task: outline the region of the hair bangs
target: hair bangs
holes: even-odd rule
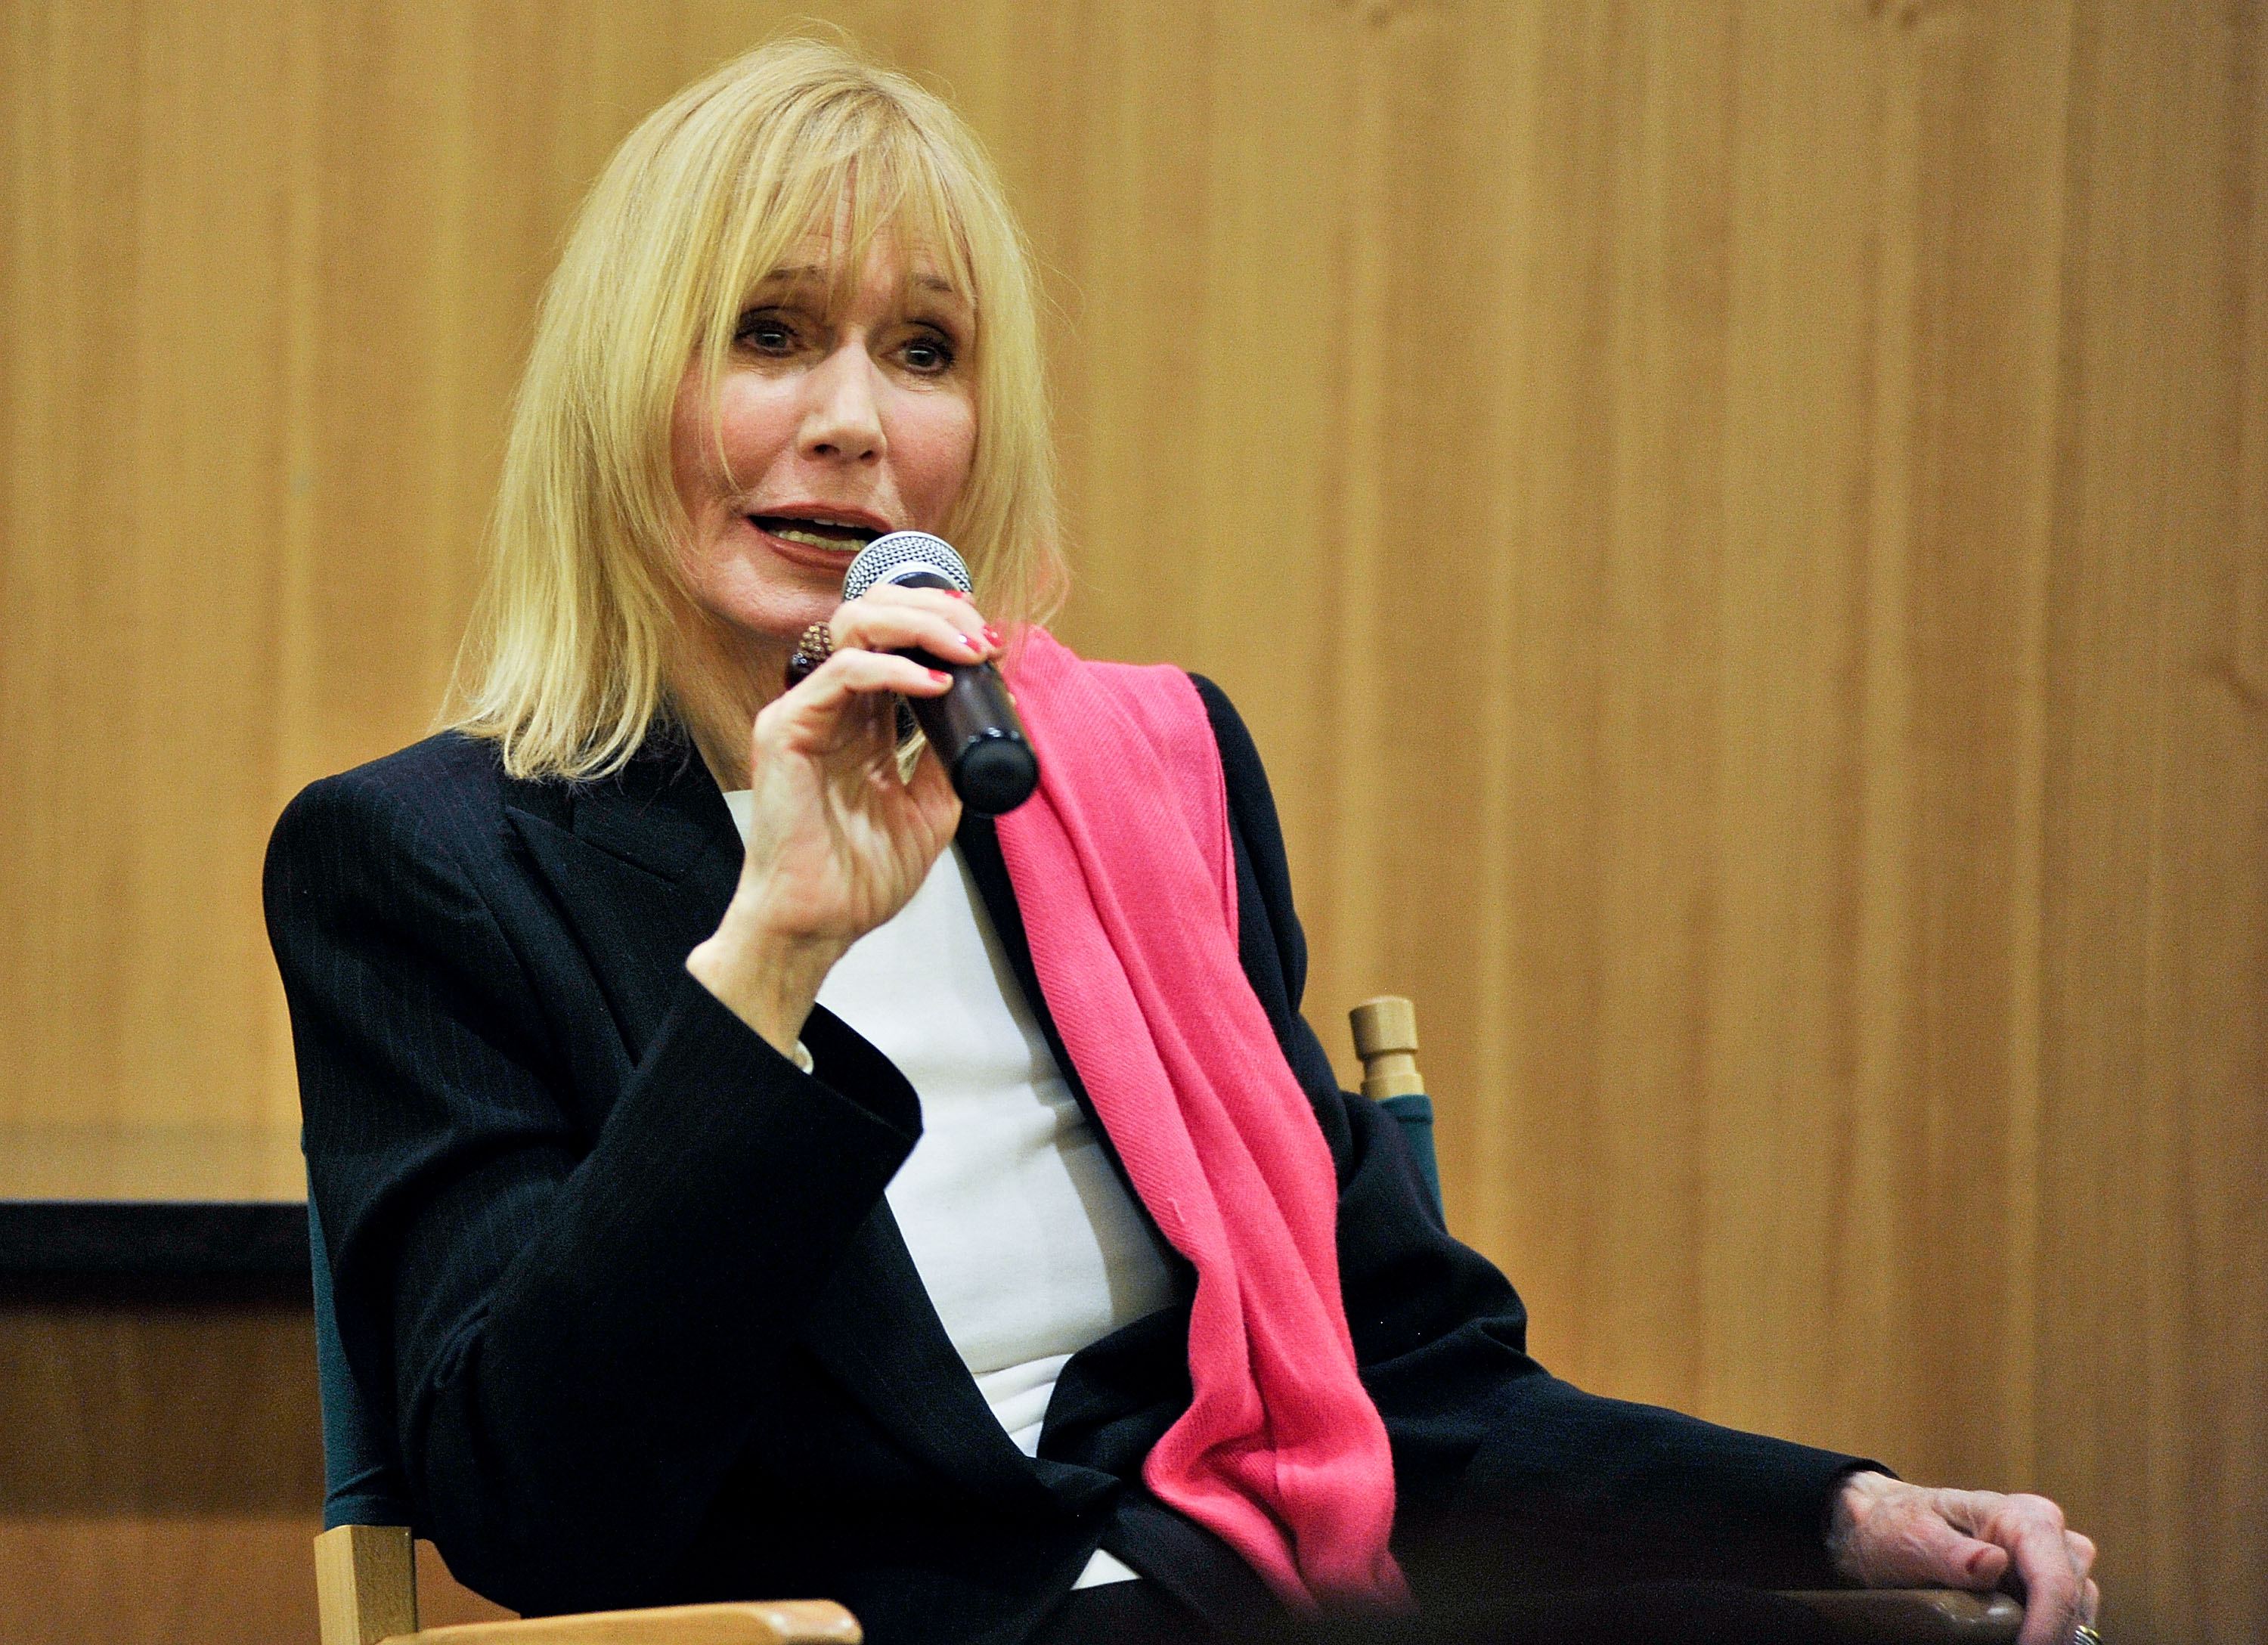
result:
[[[824,279],[829,312],[849,307],[875,253],[895,254],[909,283],[926,273],[943,279],[968,303],[980,333],[983,324],[968,233],[940,156],[909,110],[868,86],[829,88],[795,119],[777,122],[752,144],[725,210],[733,226],[703,299],[698,350],[706,383],[719,381],[743,311],[751,295],[778,273],[809,260]]]

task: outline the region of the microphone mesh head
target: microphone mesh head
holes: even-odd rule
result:
[[[973,594],[973,584],[961,557],[941,538],[920,531],[905,530],[889,533],[867,544],[854,558],[846,571],[842,594],[846,601],[857,599],[879,584],[896,581],[910,572],[929,571],[945,579],[965,594]]]

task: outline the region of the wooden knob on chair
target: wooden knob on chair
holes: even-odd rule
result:
[[[1388,995],[1368,1000],[1350,1011],[1350,1022],[1357,1053],[1364,1066],[1362,1095],[1373,1101],[1405,1095],[1422,1094],[1425,1088],[1414,1058],[1418,1044],[1413,1003],[1405,997]]]

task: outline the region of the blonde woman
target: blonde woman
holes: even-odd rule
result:
[[[1511,1287],[1442,1230],[1389,1122],[1343,1094],[1297,1011],[1305,960],[1265,776],[1233,710],[1202,680],[1081,662],[1040,628],[1062,584],[1030,270],[996,181],[967,130],[935,97],[828,46],[798,41],[761,49],[686,90],[630,136],[587,201],[547,296],[510,435],[488,590],[468,642],[460,716],[442,735],[306,790],[279,822],[267,874],[270,931],[292,1007],[313,1185],[344,1351],[414,1520],[472,1586],[529,1613],[731,1597],[829,1596],[854,1608],[873,1640],[1213,1639],[1305,1618],[1403,1618],[1500,1638],[1800,1631],[1806,1619],[1755,1589],[1862,1580],[2028,1587],[2029,1645],[2050,1645],[2093,1616],[2088,1547],[2040,1500],[1920,1491],[1847,1458],[1584,1395],[1534,1364]],[[945,689],[912,653],[1006,668],[1043,761],[1041,792],[998,822],[964,814],[934,758],[899,741],[895,703]],[[843,568],[865,542],[907,527],[942,535],[967,556],[976,597],[887,586],[843,603]]]

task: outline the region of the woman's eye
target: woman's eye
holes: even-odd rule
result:
[[[760,354],[784,355],[793,350],[796,342],[795,331],[787,321],[775,315],[754,314],[743,317],[736,333],[736,343]]]
[[[909,369],[921,374],[939,374],[949,369],[955,358],[953,345],[940,336],[920,336],[910,339],[901,347],[901,358]]]

